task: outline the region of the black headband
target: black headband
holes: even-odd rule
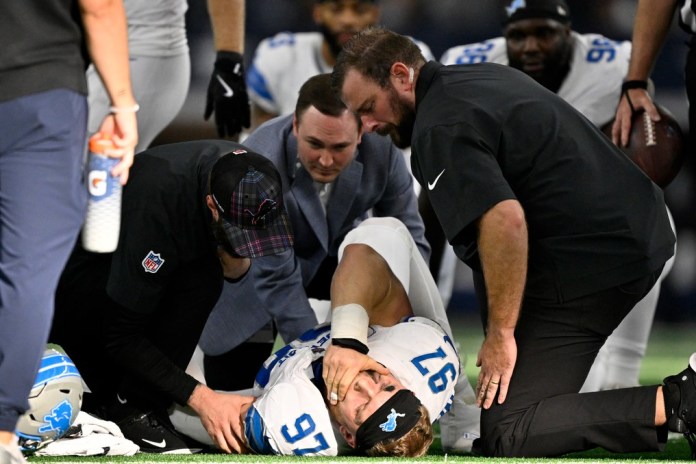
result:
[[[547,18],[555,20],[563,24],[570,24],[570,16],[569,9],[565,0],[513,0],[505,9],[505,16],[503,22],[503,26],[516,21],[527,19]]]
[[[421,403],[411,391],[403,389],[399,391],[374,412],[366,421],[361,424],[356,433],[356,444],[358,449],[364,451],[385,440],[395,440],[402,437],[411,430],[421,417],[420,407]]]

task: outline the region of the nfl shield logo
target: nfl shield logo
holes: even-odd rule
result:
[[[160,254],[156,253],[150,250],[148,254],[142,262],[142,265],[145,271],[151,273],[156,273],[161,267],[164,264],[165,260],[161,258]]]

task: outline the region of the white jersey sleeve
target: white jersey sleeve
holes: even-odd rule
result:
[[[455,46],[445,51],[441,58],[440,62],[445,65],[474,64],[487,62],[508,65],[507,50],[504,37],[500,37],[473,44]]]
[[[245,421],[245,434],[250,447],[258,454],[266,454],[308,456],[337,456],[338,447],[327,408],[319,390],[311,381],[313,375],[311,364],[315,356],[310,346],[289,350],[282,359],[283,369],[273,369],[267,384],[248,412]]]
[[[558,91],[558,95],[579,111],[595,125],[601,127],[613,119],[620,94],[621,85],[627,72],[631,49],[631,43],[627,41],[617,42],[597,34],[579,34],[572,31],[573,54],[569,73]],[[442,55],[441,62],[446,65],[489,62],[508,65],[507,50],[504,37],[500,37],[479,43],[454,47],[449,49]]]
[[[426,61],[431,61],[435,60],[434,55],[433,55],[431,50],[428,45],[427,45],[423,42],[412,37],[409,37],[419,48],[422,54]]]
[[[331,71],[331,67],[327,65],[322,57],[321,50],[323,36],[318,32],[304,33],[296,33],[284,32],[261,41],[255,52],[252,63],[248,70],[246,77],[249,96],[252,102],[267,112],[280,115],[286,115],[294,112],[299,89],[310,77]]]
[[[369,355],[384,365],[421,401],[428,411],[432,422],[438,419],[450,409],[454,394],[454,388],[460,373],[459,357],[452,340],[439,325],[429,319],[413,316],[392,327],[371,326],[371,332],[368,338]]]
[[[557,94],[579,111],[595,125],[601,127],[609,122],[614,118],[621,91],[621,86],[628,69],[631,50],[631,43],[627,41],[617,42],[597,34],[587,34],[581,35],[573,32],[574,48],[570,71]]]

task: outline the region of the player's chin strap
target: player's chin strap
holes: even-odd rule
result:
[[[367,354],[369,350],[367,346],[367,337],[369,322],[369,317],[365,308],[358,304],[346,304],[333,309],[332,313],[331,328],[331,334],[332,344],[343,347],[353,349],[363,354]]]
[[[356,432],[356,447],[362,451],[368,450],[377,444],[387,440],[391,441],[399,439],[411,430],[418,422],[421,417],[420,407],[421,403],[410,390],[403,389],[399,391],[374,412],[369,418],[362,423]]]

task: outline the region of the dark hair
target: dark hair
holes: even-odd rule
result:
[[[426,454],[434,438],[432,426],[427,409],[421,404],[419,408],[421,416],[417,423],[406,434],[395,440],[389,440],[378,443],[365,451],[365,454],[372,457],[419,457]]]
[[[300,89],[298,98],[295,109],[298,126],[302,116],[309,107],[313,106],[321,113],[328,116],[338,117],[348,110],[344,103],[338,97],[331,87],[331,75],[327,73],[314,76],[307,80]],[[361,119],[356,115],[355,117],[358,125],[359,130],[361,126]]]
[[[375,82],[382,88],[387,88],[392,65],[396,62],[401,62],[417,70],[426,62],[417,45],[409,38],[380,27],[370,27],[352,37],[343,47],[337,58],[337,62],[332,72],[332,83],[334,91],[339,95],[341,91],[346,74],[350,69],[354,69],[367,78]]]

